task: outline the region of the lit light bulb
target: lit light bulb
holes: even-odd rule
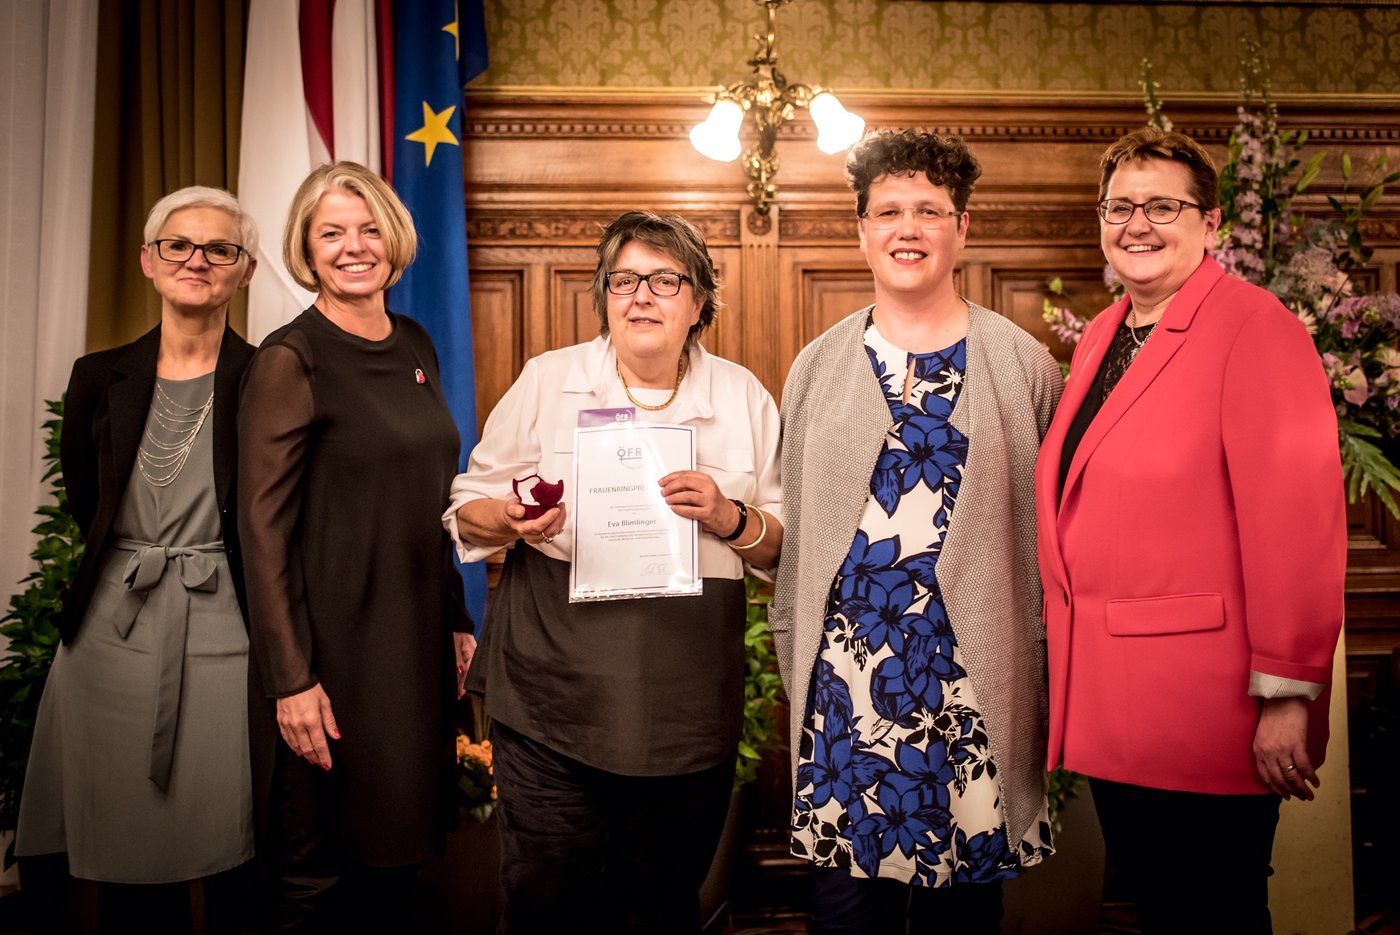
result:
[[[742,147],[738,136],[744,115],[743,108],[735,101],[726,97],[716,101],[706,119],[691,129],[689,136],[694,148],[703,155],[714,160],[728,162],[738,158]]]
[[[824,91],[814,96],[809,104],[809,110],[818,129],[817,146],[825,153],[832,154],[845,150],[859,139],[864,131],[865,123],[863,119],[847,110],[832,93]]]

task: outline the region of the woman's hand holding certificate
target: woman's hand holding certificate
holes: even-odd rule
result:
[[[632,422],[575,429],[575,516],[570,601],[695,594],[700,592],[696,521],[672,510],[659,481],[678,472],[694,472],[694,428],[687,426]]]

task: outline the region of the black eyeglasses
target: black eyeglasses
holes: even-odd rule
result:
[[[1098,201],[1097,208],[1100,217],[1107,223],[1113,225],[1122,225],[1127,223],[1137,209],[1141,208],[1146,219],[1153,224],[1160,225],[1170,224],[1176,220],[1184,207],[1192,207],[1204,212],[1208,210],[1202,205],[1175,198],[1155,198],[1143,203],[1138,203],[1122,198],[1111,198]]]
[[[609,271],[606,275],[606,287],[610,293],[621,296],[634,294],[643,282],[647,284],[653,295],[664,297],[674,296],[679,293],[682,283],[694,281],[689,276],[679,273],[666,271],[641,274],[627,270]]]
[[[219,266],[229,266],[237,263],[241,255],[246,252],[240,245],[224,242],[196,243],[180,239],[161,239],[153,241],[161,258],[170,262],[182,263],[190,260],[196,250],[202,251],[208,264]]]

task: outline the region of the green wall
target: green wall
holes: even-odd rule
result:
[[[1114,3],[966,2],[959,0],[796,0],[778,10],[778,62],[790,79],[842,89],[1035,90],[1137,91],[1140,59],[1150,57],[1164,93],[1233,92],[1238,89],[1242,38],[1253,37],[1261,44],[1271,68],[1275,92],[1400,94],[1400,5],[1300,3],[1176,3],[1148,0]],[[473,86],[553,85],[618,88],[703,86],[729,83],[744,74],[765,14],[756,0],[486,0],[492,66]]]

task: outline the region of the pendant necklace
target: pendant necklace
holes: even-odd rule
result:
[[[1129,335],[1134,345],[1129,354],[1129,362],[1133,361],[1155,331],[1156,327],[1160,320],[1147,326],[1147,334],[1140,340],[1135,331],[1137,318],[1136,309],[1132,308],[1129,313]]]

